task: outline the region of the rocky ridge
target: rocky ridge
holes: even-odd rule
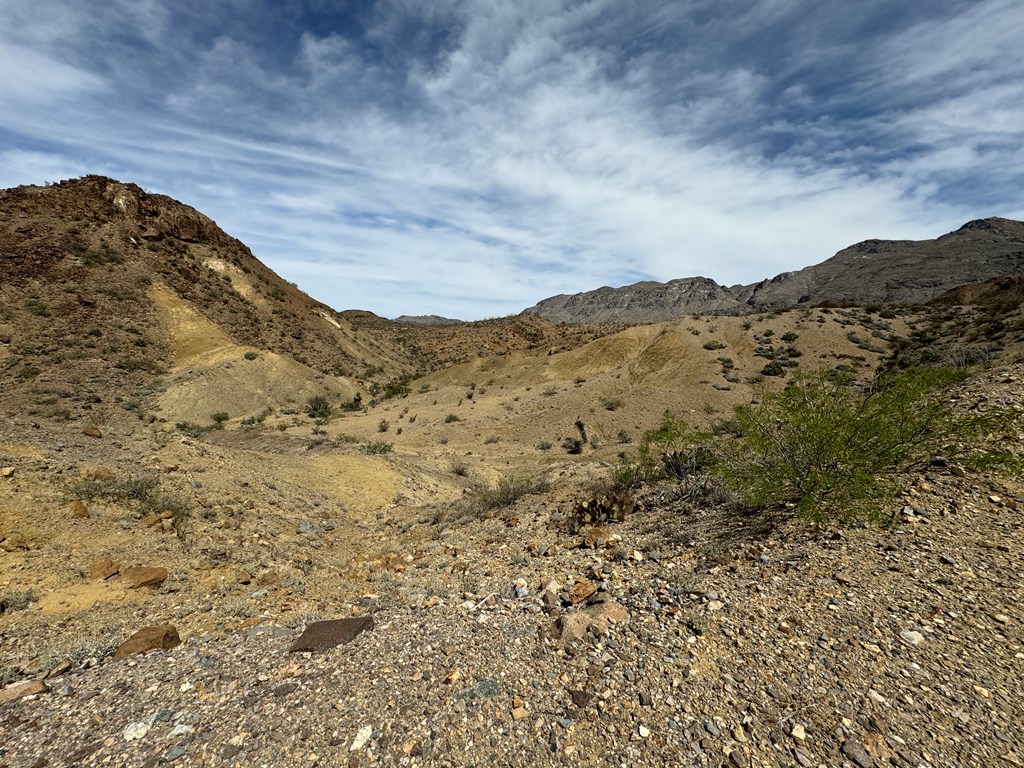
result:
[[[957,230],[932,240],[867,240],[844,249],[826,261],[797,271],[783,273],[755,284],[726,287],[704,277],[684,278],[665,283],[643,282],[619,288],[606,287],[583,293],[550,297],[525,311],[555,322],[620,322],[630,324],[660,322],[691,313],[724,315],[763,311],[806,304],[890,305],[923,303],[961,285],[1024,273],[1024,223],[996,217],[968,222]]]

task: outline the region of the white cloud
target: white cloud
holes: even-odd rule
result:
[[[991,189],[1010,190],[1024,143],[1024,73],[1011,31],[1024,21],[1024,11],[1006,0],[967,4],[961,16],[926,20],[831,49],[810,47],[775,51],[759,31],[802,18],[793,40],[810,39],[844,21],[794,0],[759,3],[745,13],[722,12],[720,4],[466,0],[426,4],[390,0],[364,16],[365,39],[298,29],[292,38],[263,41],[244,26],[242,8],[186,7],[173,13],[163,3],[118,3],[58,17],[59,1],[39,5],[59,23],[21,12],[0,36],[0,74],[31,62],[27,85],[0,89],[0,127],[25,143],[0,155],[0,179],[10,185],[100,170],[172,195],[205,211],[283,275],[337,308],[361,307],[387,314],[430,313],[473,317],[519,310],[548,295],[651,277],[662,279],[702,274],[724,283],[751,282],[818,261],[861,238],[935,236],[973,217],[1024,209],[1020,189],[991,211],[992,199],[953,195],[956,180],[984,175]],[[102,20],[136,48],[104,47]],[[785,83],[772,71],[785,56]]]

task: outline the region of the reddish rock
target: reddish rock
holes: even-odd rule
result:
[[[48,692],[49,688],[43,682],[35,680],[24,680],[8,685],[0,690],[0,704],[9,703],[30,695],[34,695]]]
[[[77,519],[89,518],[90,516],[88,509],[82,500],[76,500],[69,503],[68,508],[71,514],[71,517]]]
[[[115,561],[104,558],[95,560],[88,566],[88,576],[92,579],[105,580],[117,574],[120,570],[120,564]]]
[[[594,596],[597,591],[596,585],[585,581],[578,581],[569,589],[568,594],[569,601],[574,605],[585,602]]]
[[[128,589],[137,589],[142,587],[159,585],[167,578],[168,572],[166,568],[160,567],[142,567],[136,566],[121,571],[117,581]]]
[[[163,625],[143,627],[122,643],[115,652],[114,659],[118,659],[156,649],[168,649],[176,647],[181,641],[175,626],[168,624]]]
[[[362,632],[373,628],[374,624],[372,616],[366,615],[358,617],[316,622],[308,625],[304,632],[295,640],[289,650],[291,652],[322,652],[351,641]]]

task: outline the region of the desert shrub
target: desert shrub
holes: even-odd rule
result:
[[[557,387],[553,386],[549,386],[544,389],[541,394],[548,397],[556,395],[558,391]]]
[[[460,460],[458,461],[453,461],[451,467],[452,472],[456,475],[462,477],[468,476],[469,470],[468,464],[465,462]]]
[[[371,455],[378,455],[390,453],[393,449],[393,444],[382,441],[369,441],[361,446],[361,450],[365,453]]]
[[[506,477],[501,479],[494,488],[482,491],[477,498],[477,504],[481,511],[490,511],[495,509],[512,507],[519,499],[527,495],[544,493],[549,489],[549,485],[544,481],[533,478]]]
[[[623,406],[623,400],[616,398],[610,398],[605,400],[604,400],[602,404],[605,409],[609,411],[614,411]]]
[[[901,373],[868,389],[855,386],[850,375],[821,370],[813,374],[800,374],[781,392],[763,394],[758,405],[737,406],[733,422],[738,438],[727,447],[729,459],[718,464],[716,470],[742,501],[751,506],[771,506],[792,501],[802,514],[818,524],[834,519],[857,520],[880,517],[884,500],[895,492],[894,474],[921,463],[936,454],[954,455],[958,444],[976,446],[993,424],[992,417],[957,416],[945,398],[929,396],[937,390],[964,379],[966,374],[948,369],[920,368]]]
[[[225,423],[229,420],[230,416],[227,412],[217,412],[212,414],[211,413],[211,418],[214,423],[214,428],[219,430],[223,429]]]
[[[322,395],[314,395],[308,399],[304,409],[305,413],[311,418],[316,419],[329,419],[332,415],[333,409],[330,403],[326,397]]]
[[[386,419],[381,419],[378,424],[377,428],[379,432],[384,433],[388,431],[390,424]]]
[[[255,351],[249,351],[244,354],[244,359],[248,361],[253,361],[257,359],[258,355]]]
[[[771,376],[775,377],[784,375],[786,367],[780,361],[771,361],[763,367],[760,373],[763,376]]]
[[[38,600],[38,596],[30,589],[26,590],[12,590],[5,593],[0,598],[0,613],[17,611],[27,609],[30,604]]]
[[[724,349],[727,345],[722,342],[717,340],[713,340],[704,343],[703,346],[704,349],[709,351],[714,350]]]
[[[799,337],[798,333],[791,331],[785,333],[780,337],[782,341],[789,343],[795,342]]]
[[[551,442],[546,440],[541,440],[537,445],[538,450],[545,451],[551,450],[553,446]]]
[[[575,455],[582,454],[583,442],[580,438],[574,437],[568,437],[563,441],[562,448],[569,454]]]
[[[490,435],[483,440],[485,445],[495,444],[499,442],[500,438],[495,435]]]
[[[453,413],[448,413],[445,417],[443,421],[447,424],[457,422],[461,420],[459,416]]]

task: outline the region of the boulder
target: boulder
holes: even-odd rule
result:
[[[89,425],[82,429],[82,433],[85,435],[94,438],[102,438],[102,432],[94,425]]]
[[[122,570],[118,578],[118,582],[129,589],[137,589],[143,587],[160,585],[168,576],[168,569],[161,567],[145,567],[137,566]]]
[[[562,615],[551,625],[550,632],[552,637],[563,642],[579,642],[585,639],[588,632],[597,636],[603,635],[608,631],[610,624],[625,623],[629,620],[629,613],[620,603],[608,600],[589,606],[585,609]]]
[[[115,652],[114,659],[119,659],[156,649],[168,649],[176,647],[181,641],[175,626],[168,624],[157,626],[148,626],[140,629],[120,645]]]
[[[87,573],[90,579],[105,580],[115,576],[120,570],[120,564],[110,559],[105,558],[101,558],[90,563]]]

